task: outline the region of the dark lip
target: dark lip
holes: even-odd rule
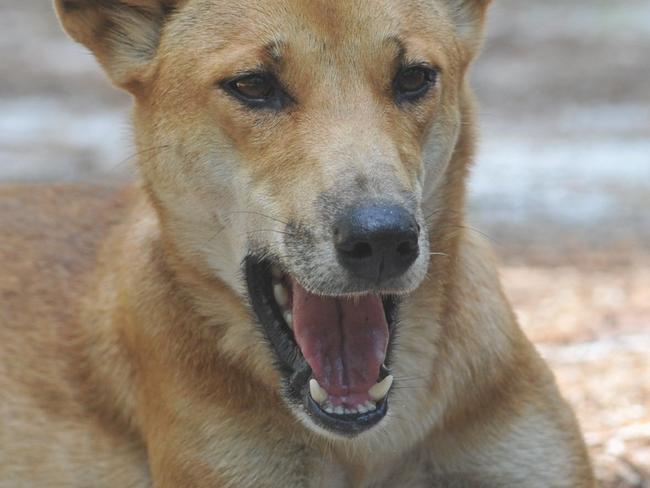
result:
[[[274,261],[249,254],[244,261],[244,270],[250,303],[258,322],[274,354],[275,364],[282,377],[285,400],[293,406],[302,406],[314,423],[328,431],[347,437],[355,436],[379,423],[387,415],[389,395],[378,403],[376,410],[362,414],[344,414],[340,415],[327,413],[311,398],[308,385],[312,372],[284,319],[280,310],[273,297],[271,267]],[[383,298],[386,316],[389,327],[389,343],[385,363],[387,367],[382,367],[378,381],[388,376],[391,362],[391,348],[397,315],[398,301],[397,297],[387,296]]]
[[[308,414],[314,423],[327,430],[349,437],[355,436],[369,429],[379,423],[386,415],[388,411],[389,395],[378,402],[376,410],[362,414],[343,414],[341,415],[331,414],[323,410],[313,399],[306,388],[303,400]],[[388,369],[383,367],[378,380],[384,379],[389,373]]]

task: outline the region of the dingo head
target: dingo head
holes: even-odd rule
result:
[[[428,272],[430,242],[450,231],[427,219],[431,212],[457,211],[462,181],[465,169],[453,158],[464,151],[459,142],[469,113],[464,86],[464,73],[478,46],[487,0],[190,0],[55,0],[66,30],[93,51],[114,83],[134,94],[136,137],[141,154],[140,167],[144,183],[160,217],[163,233],[184,260],[218,276],[250,301],[274,353],[287,402],[307,424],[326,432],[353,436],[382,420],[388,409],[387,395],[393,379],[388,352],[402,297],[418,287]]]

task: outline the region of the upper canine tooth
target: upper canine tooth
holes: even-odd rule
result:
[[[328,396],[327,392],[320,386],[317,380],[312,378],[309,382],[310,393],[315,402],[321,405],[327,400]]]
[[[274,297],[277,303],[281,306],[287,305],[288,301],[288,292],[286,288],[280,283],[273,284],[273,289]]]
[[[378,401],[384,398],[387,394],[389,390],[392,385],[394,379],[392,375],[388,375],[380,382],[371,387],[368,392],[370,396],[373,400]]]

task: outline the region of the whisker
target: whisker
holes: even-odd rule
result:
[[[242,234],[240,235],[248,235],[259,232],[272,232],[285,235],[291,236],[295,236],[295,234],[291,232],[278,230],[276,229],[258,229],[250,231],[249,231]]]
[[[465,212],[451,209],[439,208],[433,211],[425,217],[425,221],[428,223],[429,219],[444,212],[454,216],[461,216],[465,215]]]
[[[442,230],[452,228],[460,229],[470,231],[478,234],[482,236],[486,239],[493,244],[498,245],[502,245],[485,232],[478,229],[471,225],[463,224],[443,223],[442,225],[436,228],[436,230]]]
[[[248,214],[261,216],[274,221],[280,223],[284,225],[289,225],[289,222],[270,216],[260,212],[252,211],[245,211],[241,210],[239,211],[233,211],[228,213],[233,214]]]
[[[450,256],[446,253],[438,252],[430,252],[429,255],[432,256],[443,256],[448,257]]]
[[[133,159],[150,152],[163,149],[168,149],[172,146],[167,144],[168,145],[157,146],[151,147],[137,152],[131,155],[120,161],[117,165],[120,166],[128,162]]]
[[[163,145],[165,146],[159,146],[153,147],[139,151],[130,155],[118,162],[111,164],[109,171],[112,172],[116,172],[129,171],[129,175],[136,168],[134,165],[126,164],[131,160],[149,152],[161,149],[166,149],[171,146]],[[141,160],[141,164],[146,164],[157,155],[155,153],[153,156],[142,161]]]
[[[215,233],[210,237],[208,238],[207,242],[211,242],[220,235],[223,231],[227,229],[228,227],[224,225],[217,229]]]
[[[429,379],[428,377],[424,376],[394,376],[394,377],[396,381],[413,380],[421,380],[428,381]]]
[[[441,227],[442,229],[449,228],[455,228],[470,231],[478,234],[485,238],[490,242],[495,245],[502,245],[486,233],[472,226],[468,225],[456,225],[448,224],[450,225],[445,225]]]

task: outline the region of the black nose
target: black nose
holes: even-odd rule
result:
[[[419,253],[418,239],[419,235],[419,228],[412,214],[399,205],[382,203],[372,203],[353,207],[340,218],[335,227],[335,244],[339,261],[345,268],[358,277],[376,282],[382,281],[399,276],[405,272],[417,258]]]

